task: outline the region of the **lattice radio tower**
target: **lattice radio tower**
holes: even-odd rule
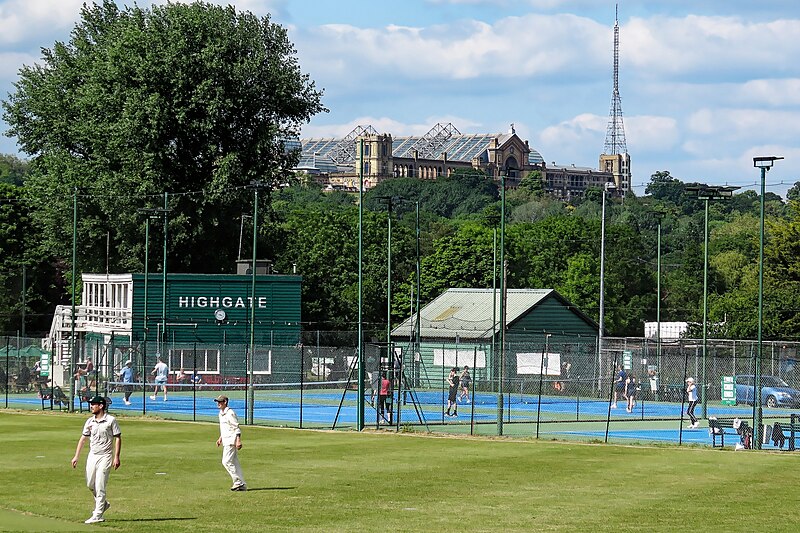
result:
[[[615,9],[614,42],[613,65],[613,89],[612,100],[604,148],[604,153],[609,155],[616,154],[627,154],[626,140],[623,121],[623,115],[619,90],[619,36],[618,13],[618,5]]]

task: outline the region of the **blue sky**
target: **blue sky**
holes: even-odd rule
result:
[[[271,14],[274,21],[286,26],[296,47],[301,67],[324,91],[323,102],[331,112],[318,115],[304,128],[303,137],[341,137],[358,125],[370,124],[378,130],[396,135],[424,134],[437,122],[451,122],[463,133],[505,132],[513,122],[518,133],[549,162],[594,167],[603,148],[611,101],[614,1],[585,0],[213,0],[261,15]],[[767,176],[768,190],[783,195],[800,177],[800,1],[791,0],[624,0],[619,2],[620,44],[620,90],[635,193],[642,195],[652,173],[666,169],[681,180],[755,187],[760,180],[751,158],[758,155],[786,156]],[[39,61],[41,48],[68,39],[83,0],[0,0],[0,93],[8,94],[21,66]],[[2,138],[0,152],[17,153],[14,139]],[[140,0],[141,6],[165,2]]]

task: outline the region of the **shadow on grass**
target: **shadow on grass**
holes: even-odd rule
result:
[[[116,518],[106,521],[111,523],[116,522],[159,522],[180,521],[184,521],[197,520],[197,517],[156,517],[154,518],[145,518],[123,519],[118,519]]]
[[[294,490],[298,487],[260,487],[252,488],[248,487],[246,492],[259,491],[271,491],[290,490]]]

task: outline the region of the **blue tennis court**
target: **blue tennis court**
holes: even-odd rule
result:
[[[685,428],[680,431],[682,404],[666,402],[639,402],[630,414],[624,408],[610,409],[606,399],[543,396],[539,405],[537,396],[516,394],[503,397],[503,422],[509,424],[507,433],[516,436],[536,435],[536,421],[540,421],[538,434],[556,438],[592,440],[605,440],[605,420],[609,420],[608,440],[623,442],[665,442],[710,445],[711,441],[706,422],[696,429]],[[327,388],[323,385],[301,390],[274,386],[256,388],[253,419],[258,424],[298,427],[333,428],[354,428],[357,423],[357,391]],[[144,413],[169,418],[211,420],[216,419],[218,410],[213,399],[217,394],[226,394],[230,399],[229,404],[244,422],[248,416],[247,391],[242,387],[221,391],[216,387],[171,391],[166,402],[159,396],[154,400],[138,391],[130,397],[131,405],[125,405],[120,391],[110,394],[110,411],[135,415]],[[401,407],[401,424],[434,431],[463,433],[472,424],[488,427],[497,423],[497,394],[473,393],[474,402],[458,404],[459,418],[445,417],[441,391],[409,391]],[[752,406],[725,406],[709,404],[708,415],[723,418],[740,418],[745,420],[752,416]],[[24,405],[28,408],[41,408],[41,401],[35,395],[9,395],[9,406]],[[378,415],[374,407],[365,402],[365,422],[370,427],[377,423]],[[769,414],[788,418],[791,411],[773,408]],[[728,435],[725,441],[727,447],[733,447],[738,440],[735,435]],[[397,420],[398,405],[395,400],[393,421]],[[476,433],[492,433],[485,430]]]

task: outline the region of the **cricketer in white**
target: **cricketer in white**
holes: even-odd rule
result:
[[[228,397],[221,395],[214,399],[219,409],[220,436],[216,443],[218,447],[222,444],[223,448],[222,463],[232,479],[233,484],[230,491],[246,491],[247,489],[243,476],[242,470],[238,458],[238,450],[242,448],[241,433],[237,416],[233,410],[228,407]]]
[[[118,469],[120,465],[121,441],[121,431],[115,417],[106,412],[106,399],[100,396],[95,396],[89,402],[92,415],[84,425],[82,434],[78,442],[74,457],[71,462],[73,469],[77,466],[80,454],[87,440],[91,443],[86,465],[86,482],[95,499],[95,506],[92,516],[84,522],[90,524],[104,521],[104,513],[110,506],[106,498],[106,489],[111,468]]]

